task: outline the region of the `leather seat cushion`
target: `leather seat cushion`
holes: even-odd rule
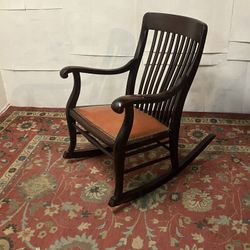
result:
[[[90,124],[98,129],[105,134],[113,139],[115,139],[122,125],[124,118],[124,113],[120,114],[117,113],[112,110],[110,105],[103,105],[101,106],[96,106],[78,107],[74,109],[82,118]],[[168,127],[161,123],[156,119],[149,115],[135,108],[134,109],[134,120],[132,129],[128,140],[133,140],[154,135],[168,130]]]

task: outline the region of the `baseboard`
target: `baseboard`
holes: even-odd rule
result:
[[[10,104],[6,104],[0,111],[0,115],[3,113],[9,108]]]

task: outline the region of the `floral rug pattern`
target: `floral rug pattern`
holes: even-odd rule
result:
[[[106,155],[83,160],[66,160],[61,157],[69,142],[64,110],[54,109],[20,108],[11,107],[0,118],[0,249],[26,250],[45,249],[49,250],[88,249],[112,250],[121,249],[165,249],[200,250],[207,249],[250,250],[250,115],[185,113],[182,122],[180,141],[180,151],[183,156],[208,133],[215,133],[217,137],[203,153],[185,170],[178,177],[142,198],[115,208],[110,208],[107,203],[113,191],[114,185],[112,162]],[[159,164],[127,175],[125,185],[129,189],[155,178],[162,171],[169,167],[169,162],[165,161]],[[162,154],[160,149],[128,158],[127,165],[132,166],[145,159],[152,159]],[[85,139],[80,138],[80,147],[90,147]]]

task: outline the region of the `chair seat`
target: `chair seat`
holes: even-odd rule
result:
[[[101,106],[96,106],[78,107],[74,109],[74,110],[89,126],[93,126],[105,135],[112,139],[114,141],[122,125],[124,118],[124,113],[120,114],[117,113],[112,110],[110,105],[103,105]],[[134,140],[132,141],[142,138],[147,138],[153,136],[157,134],[161,134],[168,131],[168,127],[161,123],[157,120],[151,116],[135,108],[134,109],[134,120],[132,129],[129,137],[129,141]]]

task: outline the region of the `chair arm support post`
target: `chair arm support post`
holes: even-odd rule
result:
[[[124,109],[125,108],[129,105],[139,104],[156,103],[169,99],[178,93],[178,92],[187,82],[188,77],[185,75],[177,80],[177,83],[169,90],[156,94],[136,95],[128,95],[122,96],[116,99],[112,102],[111,106],[114,111],[118,113],[123,113]]]
[[[66,115],[69,116],[70,109],[75,108],[76,106],[77,101],[79,97],[81,88],[81,78],[79,72],[74,72],[73,75],[74,79],[74,83],[72,91],[70,96],[67,102],[66,109]]]
[[[71,73],[83,73],[90,74],[105,75],[109,75],[120,74],[128,71],[133,67],[137,60],[135,59],[133,59],[128,62],[128,63],[121,67],[113,69],[104,69],[92,68],[77,66],[68,66],[63,68],[60,72],[60,76],[63,78],[67,78],[70,72]]]
[[[123,122],[119,132],[117,136],[116,143],[125,145],[126,144],[130,134],[133,124],[134,116],[134,112],[133,105],[127,105],[125,109],[125,114]]]

